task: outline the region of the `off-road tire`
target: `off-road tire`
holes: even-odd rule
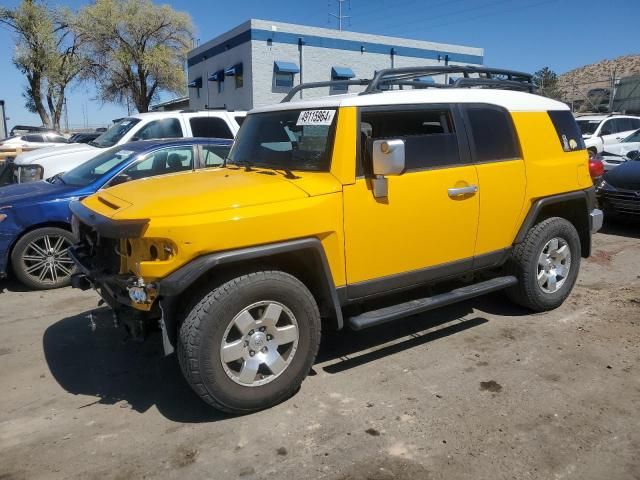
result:
[[[539,312],[552,310],[560,306],[571,292],[575,284],[580,266],[581,252],[581,245],[578,233],[573,225],[564,218],[552,217],[537,224],[529,230],[522,242],[516,245],[507,266],[508,273],[517,277],[518,283],[506,290],[508,297],[514,302],[526,308]],[[571,253],[571,264],[569,272],[563,285],[556,291],[552,293],[543,292],[537,281],[538,260],[543,248],[552,238],[560,238],[566,241]]]
[[[179,329],[177,352],[179,363],[184,376],[191,387],[204,401],[222,411],[235,414],[243,414],[273,406],[289,398],[297,391],[313,365],[319,346],[321,334],[321,319],[316,301],[305,285],[292,275],[279,271],[260,271],[239,276],[228,281],[205,295],[187,314]],[[266,300],[279,302],[287,307],[295,316],[298,326],[299,337],[297,347],[290,364],[279,376],[269,383],[257,386],[244,386],[232,381],[223,368],[221,358],[221,344],[225,331],[235,316],[249,305]]]
[[[34,230],[27,233],[18,240],[12,250],[11,257],[11,267],[14,274],[21,283],[30,288],[36,290],[41,290],[54,289],[69,286],[71,279],[71,275],[66,276],[55,283],[52,275],[47,274],[47,278],[51,277],[51,280],[42,281],[29,274],[27,270],[30,265],[33,266],[35,262],[26,263],[23,257],[31,244],[46,236],[53,238],[64,238],[69,244],[73,244],[75,240],[72,233],[67,230],[55,227],[47,227]],[[72,274],[75,269],[70,259],[65,259],[64,269],[70,269]],[[56,274],[62,274],[61,270],[56,270]]]

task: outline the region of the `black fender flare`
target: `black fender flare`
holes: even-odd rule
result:
[[[223,265],[230,265],[248,260],[257,260],[275,255],[306,250],[313,252],[321,268],[316,274],[321,276],[320,285],[326,298],[330,300],[335,311],[336,327],[341,330],[343,326],[343,316],[336,288],[323,246],[318,238],[304,238],[294,240],[219,252],[200,256],[170,274],[158,282],[158,291],[164,312],[171,307],[172,300],[180,295],[204,275]],[[169,339],[173,340],[172,335],[173,325],[165,325]],[[166,315],[165,322],[170,322],[171,315]]]

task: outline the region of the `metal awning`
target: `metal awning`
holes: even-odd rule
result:
[[[348,67],[339,67],[333,66],[331,72],[332,78],[337,79],[350,79],[356,76],[352,69]]]
[[[191,88],[202,88],[202,77],[199,77],[195,79],[188,83],[188,87]]]
[[[297,64],[290,62],[278,61],[274,61],[274,68],[276,73],[285,73],[296,74],[300,72],[300,70]]]
[[[242,75],[243,71],[243,67],[242,63],[240,63],[228,68],[224,70],[224,74],[225,76],[229,76]]]
[[[208,81],[216,81],[220,82],[224,81],[225,74],[225,70],[219,70],[208,77]]]

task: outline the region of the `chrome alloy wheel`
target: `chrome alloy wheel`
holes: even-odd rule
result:
[[[277,301],[261,301],[248,306],[235,316],[226,329],[221,343],[220,358],[225,372],[231,380],[241,385],[252,387],[264,385],[274,380],[285,371],[293,359],[298,346],[299,334],[298,325],[294,315],[287,307]]]
[[[27,275],[39,282],[53,284],[57,284],[64,281],[70,277],[74,270],[74,263],[68,254],[68,248],[72,243],[62,235],[48,234],[31,241],[25,249],[21,259],[25,266],[24,271]]]
[[[553,293],[559,290],[563,285],[568,277],[571,266],[571,253],[569,245],[564,239],[556,237],[548,241],[543,248],[538,260],[537,279],[538,284],[543,292],[548,293]]]

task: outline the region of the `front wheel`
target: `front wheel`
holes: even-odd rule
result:
[[[69,285],[71,276],[75,269],[74,263],[68,254],[68,247],[73,244],[74,238],[71,232],[60,228],[48,227],[31,231],[19,239],[12,251],[11,262],[13,271],[21,283],[28,287],[38,290],[59,288]]]
[[[576,281],[581,259],[581,247],[579,235],[574,226],[568,220],[558,217],[552,217],[539,223],[529,230],[523,242],[517,245],[508,264],[509,272],[518,278],[518,284],[507,289],[507,294],[514,302],[537,312],[552,310],[560,306],[569,295]]]
[[[318,350],[320,338],[320,315],[314,298],[304,284],[289,274],[278,271],[261,271],[234,278],[207,294],[187,315],[180,328],[178,343],[178,357],[182,371],[189,384],[204,401],[221,410],[233,413],[247,413],[272,406],[292,396],[299,387],[311,368]]]

